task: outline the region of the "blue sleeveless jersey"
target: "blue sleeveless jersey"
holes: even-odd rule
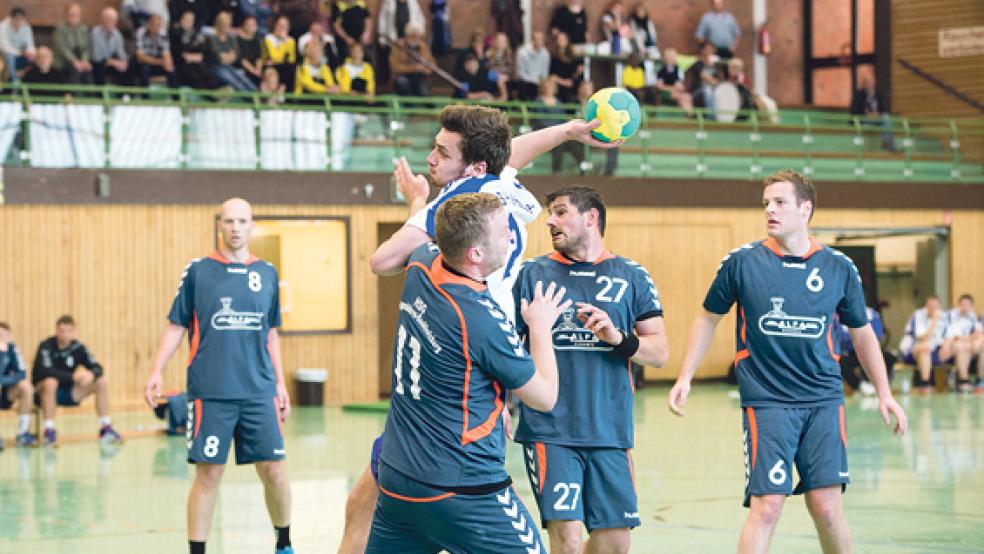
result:
[[[737,247],[724,257],[703,304],[708,312],[725,315],[734,303],[738,303],[736,371],[743,406],[806,406],[840,402],[843,397],[842,380],[835,347],[833,316],[836,311],[843,325],[858,329],[868,323],[860,276],[852,261],[841,252],[811,240],[811,248],[804,257],[783,255],[773,238]]]
[[[268,348],[268,335],[270,328],[280,327],[279,280],[273,265],[253,257],[244,264],[227,261],[218,251],[208,257],[194,260],[186,267],[168,317],[171,322],[188,329],[191,351],[188,368],[187,391],[190,399],[236,399],[269,398],[275,396],[275,375]]]
[[[409,259],[401,299],[393,368],[391,408],[386,423],[381,462],[412,479],[438,487],[471,487],[501,482],[509,477],[503,466],[505,458],[505,439],[501,421],[506,391],[524,386],[534,375],[535,367],[505,313],[490,295],[485,285],[456,273],[445,265],[436,245],[428,244],[416,249]]]
[[[629,360],[613,351],[610,345],[601,341],[576,318],[576,305],[572,305],[555,324],[552,332],[559,373],[559,391],[557,404],[552,411],[544,413],[522,405],[515,440],[522,442],[542,442],[566,446],[631,448],[633,444],[632,410],[634,387]],[[574,302],[587,302],[606,311],[616,327],[624,331],[633,331],[636,322],[663,314],[658,292],[646,269],[637,263],[607,252],[595,262],[575,262],[556,252],[527,262],[522,268],[514,290],[517,308],[523,298],[531,300],[538,280],[546,288],[551,281],[567,288],[566,297]],[[517,324],[522,335],[528,330],[519,317]]]

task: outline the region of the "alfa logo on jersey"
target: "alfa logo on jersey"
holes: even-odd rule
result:
[[[573,307],[564,311],[558,323],[552,330],[553,342],[556,350],[592,350],[611,351],[611,346],[602,346],[602,341],[589,330],[581,326],[575,318],[575,311]]]
[[[223,306],[211,317],[211,326],[217,330],[262,330],[262,323],[264,314],[257,312],[238,312],[231,307],[232,301],[232,297],[223,297],[219,299]]]
[[[767,335],[809,339],[816,339],[822,336],[826,326],[826,316],[819,318],[804,316],[795,316],[786,314],[782,309],[785,299],[781,297],[773,297],[769,299],[773,306],[772,310],[759,318],[758,325],[761,332]]]

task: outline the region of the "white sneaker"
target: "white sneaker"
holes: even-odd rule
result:
[[[866,396],[873,396],[876,392],[876,390],[872,383],[866,381],[862,381],[859,388],[862,394]]]

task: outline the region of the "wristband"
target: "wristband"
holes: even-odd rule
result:
[[[621,331],[623,339],[618,345],[612,345],[613,351],[629,359],[637,352],[640,346],[640,339],[634,334]]]

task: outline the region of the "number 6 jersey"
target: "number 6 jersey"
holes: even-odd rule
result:
[[[634,389],[629,361],[583,326],[576,316],[577,305],[573,305],[555,322],[552,333],[559,374],[559,390],[557,403],[551,412],[541,412],[522,405],[516,440],[522,442],[540,442],[575,447],[631,448],[633,444],[632,408]],[[531,300],[538,280],[546,287],[551,282],[567,288],[565,299],[589,303],[605,311],[617,329],[629,332],[634,330],[636,322],[663,315],[663,311],[657,289],[645,268],[637,263],[606,251],[596,262],[576,262],[557,252],[524,263],[514,288],[517,313],[522,299]],[[525,324],[519,317],[517,323],[521,334],[526,334]]]
[[[253,256],[245,263],[230,262],[217,251],[206,258],[195,259],[186,267],[168,317],[169,321],[188,329],[190,344],[187,391],[189,399],[235,399],[272,398],[276,393],[274,371],[267,345],[269,329],[280,326],[279,282],[275,267]]]
[[[860,328],[868,323],[860,276],[852,261],[840,252],[811,240],[811,247],[803,257],[783,255],[772,238],[738,247],[725,256],[702,306],[709,312],[724,315],[737,301],[738,311],[736,334],[737,352],[735,361],[742,406],[762,407],[795,405],[801,407],[838,402],[843,398],[843,387],[832,334],[832,315],[836,311],[842,323],[851,328]]]

